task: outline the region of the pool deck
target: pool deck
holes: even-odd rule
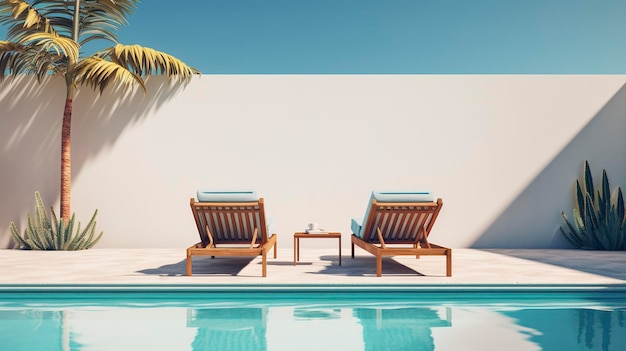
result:
[[[185,276],[185,248],[163,249],[95,249],[71,252],[8,250],[0,250],[0,291],[79,288],[104,289],[244,289],[292,289],[296,287],[363,289],[399,288],[448,290],[477,288],[524,289],[564,288],[569,289],[618,289],[626,291],[626,252],[612,252],[573,250],[507,249],[453,249],[453,277],[445,277],[445,256],[434,256],[417,259],[411,256],[390,257],[383,260],[383,277],[375,277],[375,258],[357,248],[356,257],[352,260],[349,247],[343,251],[342,266],[338,265],[337,249],[311,248],[302,247],[299,265],[293,266],[293,250],[289,248],[278,249],[278,259],[268,258],[268,277],[261,277],[261,257],[247,258],[224,258],[194,257],[193,276]]]

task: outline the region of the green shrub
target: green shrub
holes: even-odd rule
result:
[[[27,226],[24,231],[24,237],[20,236],[14,222],[11,222],[10,227],[11,235],[20,248],[36,250],[79,250],[88,249],[94,246],[102,236],[103,232],[100,232],[96,237],[95,233],[97,209],[85,228],[81,231],[79,221],[75,232],[74,229],[75,217],[74,213],[66,226],[63,219],[58,220],[54,211],[51,207],[51,212],[52,222],[47,214],[42,200],[39,193],[36,191],[35,195],[36,203],[34,219],[29,212],[27,215]]]
[[[583,187],[577,179],[576,186],[577,207],[573,209],[573,223],[569,221],[563,210],[561,213],[567,227],[567,231],[560,227],[561,232],[571,244],[581,249],[604,250],[626,250],[625,239],[626,230],[624,202],[621,188],[617,187],[617,196],[612,196],[606,171],[603,169],[601,190],[595,191],[592,176],[588,162],[585,160]]]

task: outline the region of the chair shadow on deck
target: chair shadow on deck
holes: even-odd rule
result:
[[[250,264],[256,257],[218,257],[213,259],[208,257],[194,257],[194,274],[203,275],[228,275],[235,276],[239,275],[244,268]],[[184,260],[171,264],[164,265],[154,268],[148,268],[137,272],[149,275],[170,276],[185,276],[186,261]]]
[[[309,274],[323,274],[341,276],[376,276],[376,258],[372,256],[357,256],[354,260],[347,256],[342,256],[342,266],[338,265],[338,257],[335,255],[326,255],[317,258],[322,261],[331,261],[330,265],[326,266],[318,272],[312,272]],[[391,276],[424,276],[426,275],[404,264],[399,262],[392,257],[383,257],[383,274]],[[307,260],[302,263],[306,264]]]

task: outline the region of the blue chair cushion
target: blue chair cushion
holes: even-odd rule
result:
[[[356,218],[352,218],[351,221],[351,227],[352,233],[356,234],[357,236],[361,237],[362,224],[362,220]]]
[[[395,190],[389,190],[387,191],[372,191],[364,217],[360,222],[358,219],[353,218],[351,222],[351,229],[354,234],[362,238],[362,232],[364,221],[368,218],[373,198],[378,202],[434,202],[434,196],[432,192],[426,191]]]
[[[434,202],[434,196],[431,192],[427,191],[373,191],[372,196],[379,202]]]
[[[257,195],[255,191],[249,190],[219,190],[201,189],[197,191],[197,198],[199,202],[242,202],[255,201],[259,200],[259,196]]]

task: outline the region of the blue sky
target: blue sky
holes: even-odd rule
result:
[[[145,0],[129,18],[130,26],[119,31],[120,42],[148,46],[174,55],[207,74],[433,74],[550,73],[626,73],[626,0],[214,0],[170,1]]]

